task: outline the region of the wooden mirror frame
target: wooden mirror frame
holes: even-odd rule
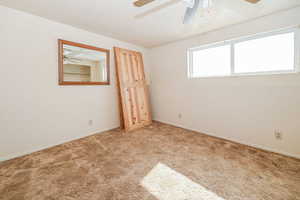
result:
[[[58,52],[59,56],[58,60],[59,64],[59,85],[110,85],[110,50],[96,47],[78,43],[73,42],[60,39],[58,39]],[[66,45],[74,46],[78,47],[106,53],[106,64],[107,70],[106,68],[107,74],[107,81],[105,82],[88,82],[68,81],[64,81],[64,64],[63,62],[64,58],[63,51],[63,47],[64,43]]]

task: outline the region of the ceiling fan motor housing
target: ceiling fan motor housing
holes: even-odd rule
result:
[[[185,5],[189,8],[193,8],[195,3],[195,0],[182,0],[187,4]]]

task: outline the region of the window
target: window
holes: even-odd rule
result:
[[[225,46],[220,46],[206,49],[199,51],[194,51],[193,54],[193,65],[196,66],[200,66],[204,65],[210,67],[197,67],[193,68],[193,75],[197,77],[200,76],[211,76],[230,75],[231,62],[230,59],[230,52],[231,50],[230,45],[223,45]]]
[[[238,43],[234,44],[235,66],[235,73],[260,72],[274,71],[293,70],[294,68],[294,33],[288,33],[256,39]]]
[[[296,72],[296,68],[295,61],[297,56],[295,52],[297,52],[296,43],[296,36],[297,38],[296,30],[283,31],[269,34],[264,34],[257,36],[236,40],[227,41],[212,45],[196,48],[188,49],[189,76],[190,78],[201,77],[228,76],[254,74],[268,74],[279,73]]]

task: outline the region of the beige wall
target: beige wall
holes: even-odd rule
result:
[[[0,72],[2,76],[0,80],[1,95],[0,102],[0,160],[4,160],[95,133],[119,126],[114,73],[114,59],[111,51],[111,86],[58,86],[57,63],[57,39],[59,38],[110,49],[115,46],[137,50],[143,52],[148,80],[149,83],[151,74],[151,99],[155,119],[192,129],[202,132],[294,156],[300,158],[300,122],[300,75],[292,75],[259,76],[227,78],[187,79],[186,66],[186,49],[190,47],[255,33],[262,32],[299,23],[300,13],[299,8],[254,21],[223,29],[182,41],[152,49],[148,55],[148,50],[123,42],[88,32],[0,6]],[[280,130],[284,133],[282,142],[275,140],[273,135],[274,129]],[[88,121],[93,119],[93,125],[89,126]],[[149,62],[151,62],[151,73],[149,74]],[[178,113],[182,113],[182,119],[178,118]]]
[[[155,48],[150,51],[151,61],[151,97],[154,113],[154,119],[224,138],[300,158],[300,74],[259,76],[191,79],[187,79],[187,70],[186,51],[188,48],[224,40],[295,25],[299,25],[300,13],[300,7],[287,11],[242,24],[229,27],[198,36],[190,39]],[[275,140],[274,135],[275,130],[283,131],[283,141]],[[182,118],[178,118],[179,113],[182,113]]]
[[[107,86],[58,86],[58,57],[57,42],[58,38],[109,49],[115,46],[137,50],[146,53],[145,49],[130,44],[75,28],[21,12],[0,6],[0,88],[1,93],[0,104],[0,160],[8,159],[88,135],[97,132],[119,126],[117,99],[115,84],[115,75],[113,54],[111,50],[111,85]],[[93,125],[89,125],[89,120],[93,120]]]

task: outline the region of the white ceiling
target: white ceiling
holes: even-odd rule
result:
[[[70,58],[87,59],[92,61],[96,61],[103,60],[106,58],[106,53],[104,52],[97,51],[84,48],[68,45],[64,44],[63,46],[64,52],[64,56]]]
[[[184,3],[174,4],[149,15],[145,16],[140,19],[134,17],[171,0],[158,0],[142,8],[137,8],[132,5],[133,0],[20,0],[0,0],[0,4],[9,7],[24,11],[56,21],[67,24],[90,31],[133,43],[146,47],[151,47],[178,40],[233,24],[239,23],[248,20],[283,10],[295,7],[300,6],[300,0],[262,0],[257,4],[252,4],[248,3],[243,0],[213,0],[214,4],[214,9],[211,15],[204,17],[198,15],[193,24],[189,25],[183,25],[182,20],[185,9]]]

